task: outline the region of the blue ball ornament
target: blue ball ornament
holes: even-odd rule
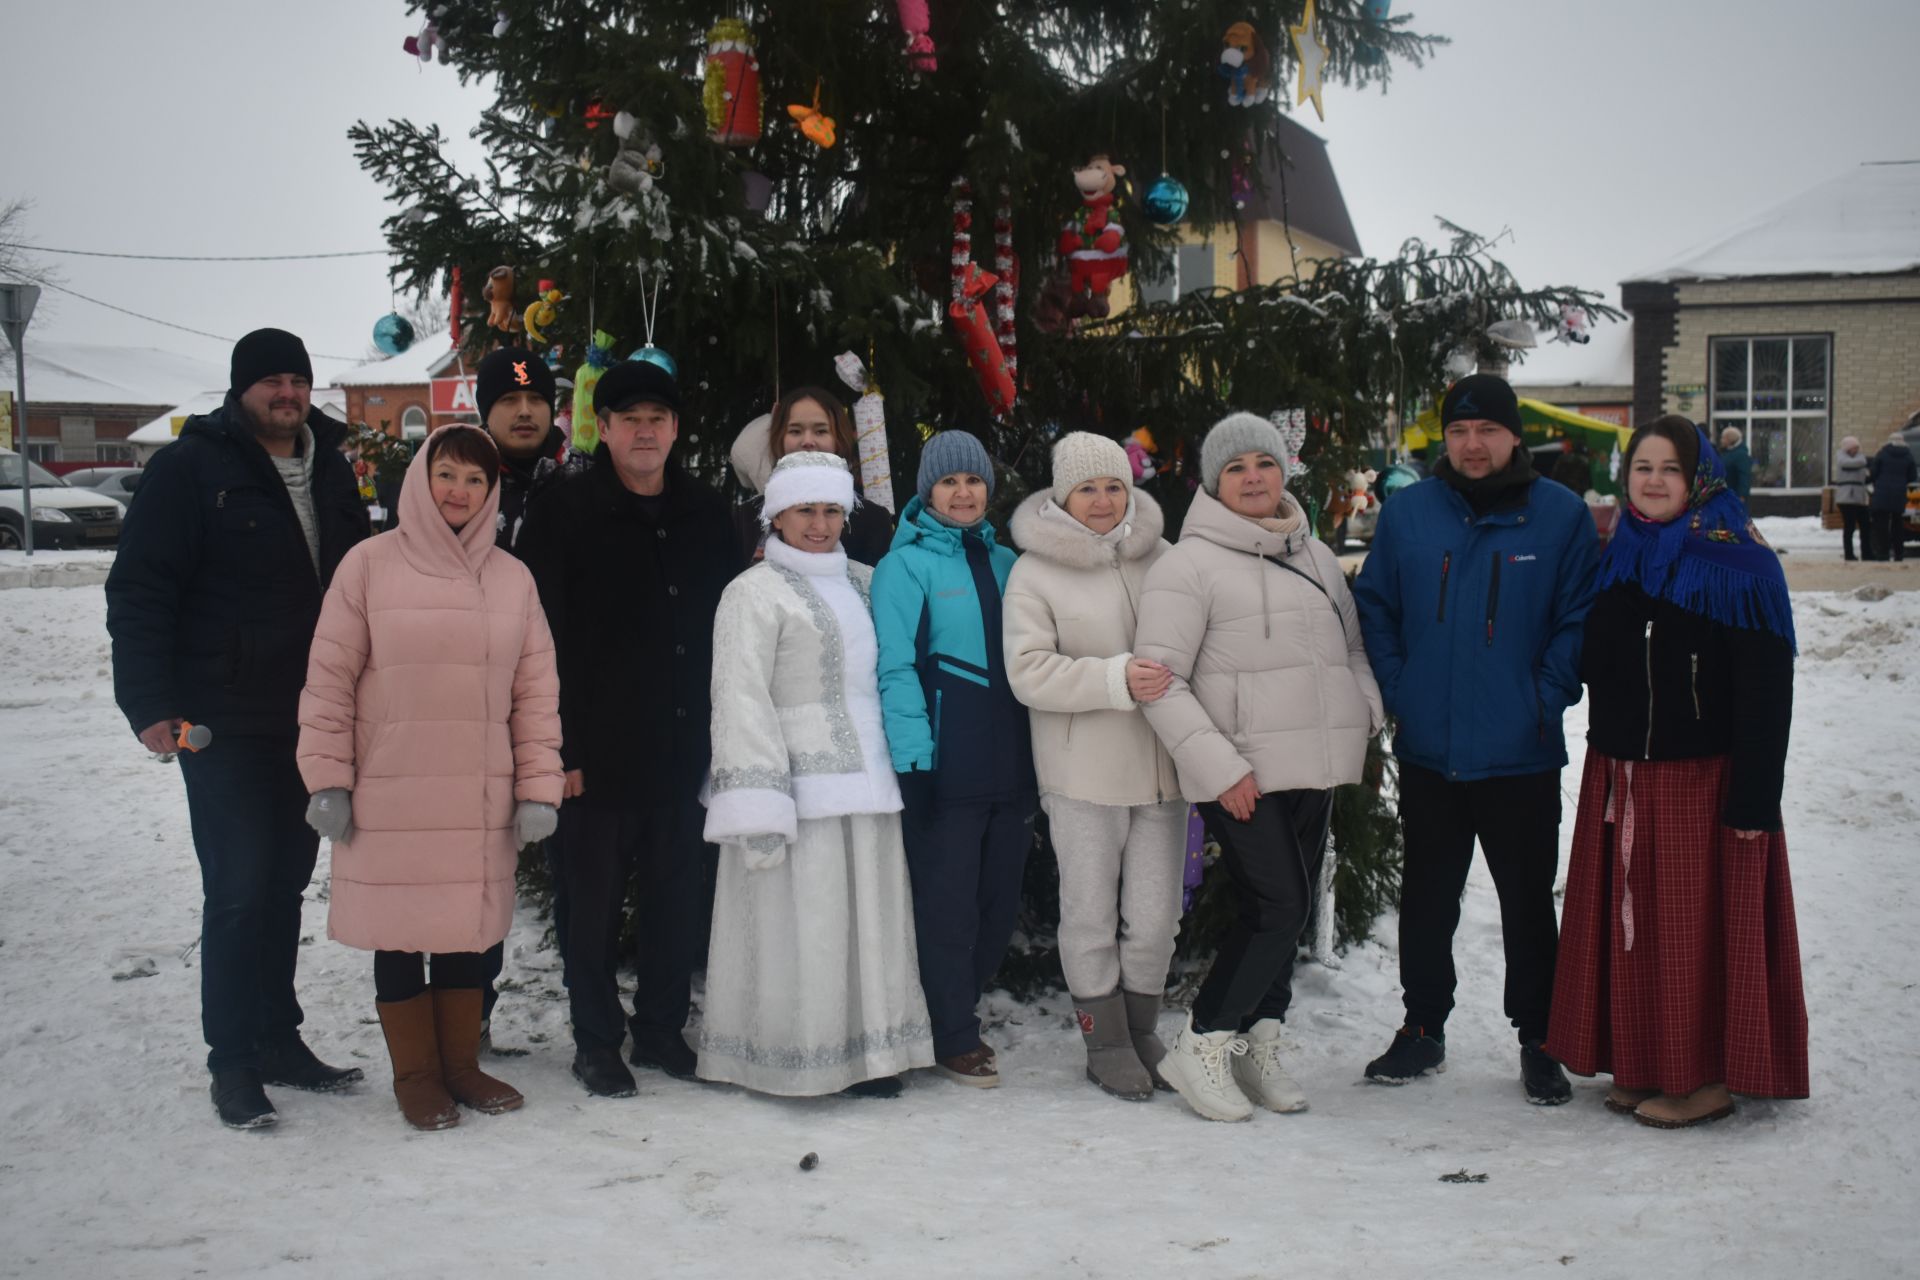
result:
[[[1189,207],[1189,193],[1182,183],[1169,175],[1162,175],[1153,182],[1142,202],[1144,211],[1150,222],[1162,226],[1175,226],[1184,219]]]
[[[678,376],[677,363],[668,353],[649,343],[634,351],[628,358],[629,361],[643,361],[651,363],[659,367],[675,378]]]
[[[377,349],[388,357],[404,353],[415,341],[415,330],[410,321],[396,313],[389,313],[378,320],[373,328],[372,339]]]

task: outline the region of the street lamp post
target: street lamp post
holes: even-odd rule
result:
[[[28,436],[25,388],[24,336],[41,291],[38,286],[18,283],[0,283],[0,323],[13,349],[16,370],[15,420],[18,425],[17,439],[21,470],[23,517],[22,546],[27,557],[33,554],[32,485],[27,443]]]

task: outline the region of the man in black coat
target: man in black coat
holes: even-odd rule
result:
[[[630,1062],[691,1078],[696,1060],[685,1039],[691,976],[699,961],[704,854],[699,790],[709,763],[712,630],[720,594],[744,564],[725,499],[669,457],[678,433],[680,400],[674,377],[648,362],[629,362],[605,373],[593,397],[601,437],[593,468],[539,495],[528,513],[517,549],[534,574],[554,636],[560,676],[566,798],[554,840],[555,917],[565,963],[576,1046],[573,1072],[595,1095],[632,1096],[636,1085],[619,1054],[625,1036],[616,977],[624,902],[630,877],[635,882],[638,961]]]
[[[543,360],[525,349],[505,346],[490,353],[477,365],[475,383],[476,407],[500,454],[500,506],[496,529],[496,546],[518,556],[518,540],[533,499],[572,470],[582,470],[586,467],[570,463],[566,434],[554,425],[556,389],[555,375]]]
[[[324,590],[347,549],[368,535],[368,516],[341,446],[346,430],[311,407],[311,364],[299,337],[264,328],[247,335],[233,348],[229,394],[218,411],[189,419],[177,441],[155,454],[131,505],[106,589],[116,700],[142,744],[155,753],[172,754],[184,721],[213,730],[213,744],[179,756],[204,894],[201,948],[203,1026],[216,1110],[232,1128],[258,1128],[277,1119],[262,1083],[331,1092],[363,1078],[359,1068],[335,1069],[317,1060],[298,1035],[302,1014],[294,990],[302,897],[316,864],[318,839],[303,818],[309,798],[296,765],[297,709]]]

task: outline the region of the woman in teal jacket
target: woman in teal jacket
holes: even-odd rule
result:
[[[994,1053],[982,1042],[974,1005],[998,967],[1015,925],[1037,798],[1026,710],[1011,692],[1004,664],[1001,597],[1016,555],[998,543],[984,512],[994,489],[993,465],[982,443],[963,431],[946,431],[929,440],[921,455],[917,496],[904,510],[890,550],[872,575],[872,602],[879,647],[879,685],[886,732],[905,805],[903,829],[912,883],[920,974],[933,1023],[935,1056],[942,1074],[977,1088],[999,1083]]]

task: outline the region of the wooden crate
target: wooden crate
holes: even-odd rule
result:
[[[1843,520],[1835,502],[1835,489],[1828,485],[1821,490],[1821,525],[1824,530],[1839,530],[1843,528]]]

